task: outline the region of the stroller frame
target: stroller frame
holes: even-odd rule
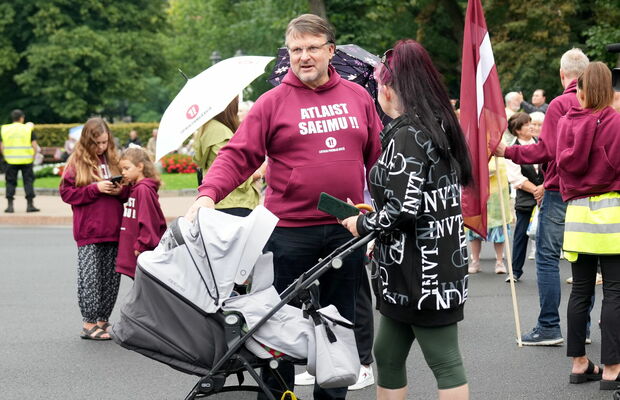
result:
[[[277,358],[262,359],[257,363],[253,363],[248,360],[256,357],[247,351],[248,357],[242,354],[243,346],[261,326],[265,324],[277,311],[296,297],[300,297],[305,304],[310,300],[309,289],[313,286],[318,284],[318,279],[331,268],[339,269],[343,263],[343,259],[375,238],[376,234],[373,232],[363,237],[354,238],[339,247],[299,277],[280,294],[281,301],[276,305],[245,334],[240,331],[244,321],[241,317],[234,314],[224,315],[218,314],[223,321],[228,349],[226,353],[213,365],[208,374],[202,377],[184,399],[189,400],[208,397],[220,393],[238,391],[245,391],[262,393],[270,400],[277,400],[254,368],[267,367],[279,383],[283,391],[290,390],[276,369],[279,365]],[[238,385],[225,386],[226,378],[236,372],[239,381]],[[244,377],[242,372],[248,372],[258,386],[243,385]],[[237,368],[225,369],[231,363],[235,364]],[[301,360],[296,360],[299,364]]]

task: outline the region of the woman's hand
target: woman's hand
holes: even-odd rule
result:
[[[357,230],[357,220],[359,216],[360,215],[356,216],[349,217],[341,221],[338,221],[348,230],[349,230],[354,237],[358,237],[360,236]]]
[[[116,187],[117,185],[116,185],[111,182],[106,180],[103,180],[96,183],[99,192],[106,194],[114,195],[120,193],[120,185],[118,185],[118,188]]]
[[[214,200],[207,196],[202,196],[197,199],[192,205],[186,213],[185,218],[190,221],[194,221],[195,218],[200,207],[215,208]]]

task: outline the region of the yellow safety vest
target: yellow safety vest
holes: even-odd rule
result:
[[[3,154],[5,161],[9,164],[29,164],[33,163],[35,153],[32,144],[32,129],[30,126],[20,123],[13,123],[11,124],[3,125],[1,128],[1,134],[3,146]]]
[[[586,198],[573,200],[569,202],[566,213],[564,239],[563,247],[566,259],[571,262],[576,261],[578,254],[611,255],[620,254],[620,193],[612,192]]]

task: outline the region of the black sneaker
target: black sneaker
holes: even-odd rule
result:
[[[526,334],[522,335],[522,344],[528,346],[556,346],[561,345],[564,341],[559,329],[555,332],[547,331],[543,330],[536,326],[532,331]]]

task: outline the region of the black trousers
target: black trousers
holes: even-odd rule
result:
[[[355,325],[354,332],[361,365],[371,365],[374,361],[372,354],[374,334],[374,317],[373,313],[371,291],[366,268],[363,267],[360,285],[356,300],[355,317]]]
[[[572,266],[573,283],[567,311],[568,332],[567,343],[567,356],[572,357],[580,357],[585,355],[585,341],[589,310],[594,292],[597,269],[599,262],[603,279],[603,295],[601,317],[601,330],[602,334],[601,349],[601,363],[606,364],[620,364],[620,255],[608,256],[602,256],[579,254],[577,261]]]
[[[337,224],[311,226],[291,228],[283,227],[276,227],[266,246],[266,250],[273,252],[274,256],[274,286],[279,293],[283,291],[298,277],[317,263],[319,259],[325,257],[338,247],[351,239],[352,235],[343,227]],[[359,291],[359,287],[363,267],[363,250],[359,249],[344,259],[341,269],[329,269],[319,280],[319,301],[322,306],[335,305],[342,316],[355,323],[356,298]],[[330,389],[322,389],[315,383],[313,394],[314,400],[341,400],[346,398],[347,387]],[[288,362],[281,362],[278,370],[289,388],[293,388],[295,372],[293,363]],[[271,376],[270,372],[263,369],[261,375],[264,381],[271,389],[277,399],[281,399],[282,393],[276,380]],[[264,395],[259,394],[258,400],[266,399]]]
[[[22,174],[26,199],[32,199],[35,197],[34,188],[34,182],[35,178],[33,170],[33,163],[28,164],[8,164],[5,176],[6,184],[6,198],[11,200],[14,199],[15,192],[17,185],[18,171],[22,170]]]

